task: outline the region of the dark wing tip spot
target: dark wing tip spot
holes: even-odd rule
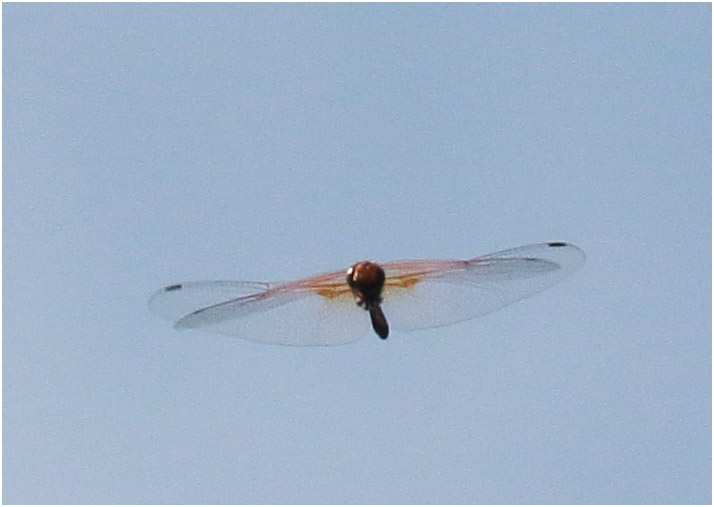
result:
[[[563,242],[552,242],[548,243],[549,248],[550,247],[563,247],[567,246],[567,243]]]
[[[178,290],[182,288],[182,284],[173,284],[175,285],[171,285],[164,288],[165,293],[166,292]]]

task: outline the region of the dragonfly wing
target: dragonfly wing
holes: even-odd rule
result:
[[[149,301],[150,308],[180,329],[201,329],[258,342],[299,346],[322,345],[338,345],[352,342],[369,332],[369,316],[365,311],[357,307],[350,293],[328,298],[306,289],[281,290],[280,285],[255,282],[195,282],[169,286],[155,293]]]
[[[267,283],[257,282],[217,281],[207,281],[205,282],[193,282],[171,285],[156,291],[149,300],[149,308],[159,316],[174,324],[187,315],[201,308],[267,291],[271,285]]]
[[[415,277],[419,280],[402,286],[395,284],[386,286],[382,306],[388,322],[396,329],[413,329],[437,327],[482,316],[537,293],[558,282],[572,273],[584,262],[585,255],[578,247],[565,243],[544,243],[516,248],[464,261],[421,261],[418,269],[425,273]],[[389,263],[384,266],[386,271],[395,275],[406,263]]]
[[[368,312],[358,307],[341,270],[282,285],[257,282],[202,282],[178,284],[166,287],[153,295],[149,302],[150,309],[179,328],[203,329],[258,342],[298,346],[317,345],[338,345],[352,342],[371,332]],[[394,329],[412,329],[436,327],[474,318],[491,312],[541,291],[572,273],[584,262],[585,255],[578,247],[565,243],[545,243],[521,247],[463,261],[402,261],[383,264],[386,275],[382,306],[387,320]]]

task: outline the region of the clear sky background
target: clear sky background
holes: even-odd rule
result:
[[[711,4],[477,5],[3,4],[3,502],[14,503],[711,503]],[[178,281],[222,279],[286,280],[346,267],[360,259],[464,258],[547,239],[573,241],[589,254],[583,269],[553,289],[484,318],[441,329],[366,338],[352,345],[328,348],[294,348],[263,345],[199,331],[175,331],[147,309],[147,298],[159,287]]]

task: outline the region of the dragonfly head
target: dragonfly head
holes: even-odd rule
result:
[[[377,264],[370,261],[362,261],[351,266],[348,270],[346,276],[346,280],[355,297],[357,304],[367,309],[373,306],[378,306],[381,302],[381,294],[385,281],[385,271]]]

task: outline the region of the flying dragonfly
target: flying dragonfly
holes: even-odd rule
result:
[[[548,242],[510,249],[466,260],[421,260],[385,262],[361,261],[345,269],[286,283],[235,281],[209,281],[172,284],[159,290],[148,300],[150,309],[179,329],[201,329],[257,342],[298,346],[324,346],[351,343],[368,333],[370,325],[379,338],[386,339],[392,329],[404,331],[438,327],[476,318],[535,294],[567,277],[583,264],[586,254],[577,246],[564,242]]]

